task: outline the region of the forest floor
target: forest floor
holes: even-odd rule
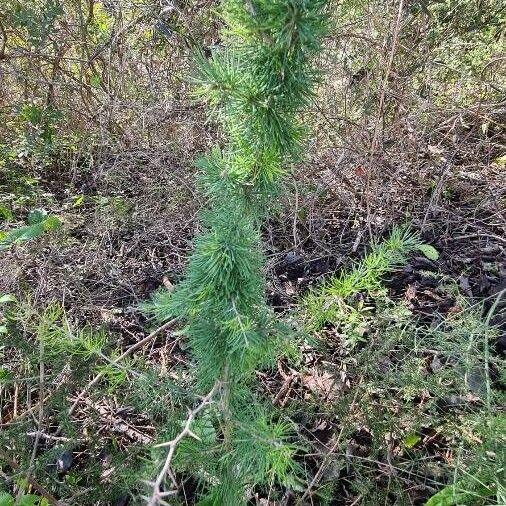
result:
[[[273,363],[256,371],[253,393],[274,421],[287,422],[298,468],[286,483],[245,489],[250,506],[484,506],[505,504],[506,392],[506,112],[503,1],[329,1],[328,31],[315,64],[321,78],[302,116],[307,142],[303,160],[290,170],[262,228],[267,300],[287,338]],[[48,500],[21,504],[71,506],[140,505],[167,454],[155,445],[168,440],[197,400],[193,360],[180,322],[167,324],[152,318],[142,305],[161,289],[170,292],[184,275],[207,201],[196,187],[196,160],[224,141],[208,107],[195,99],[191,80],[195,70],[193,48],[199,47],[206,56],[226,45],[216,0],[168,1],[0,1],[0,471],[0,506],[13,506],[12,496],[36,493]],[[308,294],[321,293],[340,275],[357,265],[387,237],[404,225],[419,236],[430,254],[419,248],[380,280],[374,290],[323,300],[323,306],[343,309],[338,318],[314,329],[307,303]],[[179,496],[173,506],[193,505],[218,479],[201,468],[189,471],[176,470]],[[215,445],[221,442],[220,428],[201,420]],[[54,218],[51,227],[29,224],[32,215]]]
[[[504,171],[501,130],[482,131],[481,116],[467,112],[417,144],[415,152],[407,153],[404,144],[388,146],[372,158],[373,170],[364,165],[352,148],[344,146],[339,157],[330,151],[314,152],[287,182],[287,191],[264,230],[269,303],[280,315],[291,316],[310,286],[318,286],[326,276],[348,267],[369,249],[371,241],[383,237],[394,223],[410,223],[440,254],[436,261],[417,254],[385,281],[390,299],[404,301],[414,315],[430,327],[459,310],[456,296],[437,289],[451,279],[461,293],[476,303],[483,301],[485,313],[506,286],[506,227]],[[69,170],[65,160],[42,172],[39,190],[47,196],[46,210],[62,219],[63,227],[56,240],[45,240],[5,253],[0,268],[0,293],[14,293],[19,299],[30,289],[33,303],[41,307],[54,300],[61,301],[67,318],[78,325],[105,329],[122,351],[144,338],[154,328],[138,308],[159,287],[171,288],[181,276],[198,226],[197,214],[204,204],[194,188],[193,158],[204,151],[209,141],[203,130],[200,144],[185,152],[184,158],[170,150],[101,151],[77,162],[79,170]],[[280,359],[276,370],[257,372],[263,390],[276,406],[292,406],[292,419],[300,419],[299,428],[320,457],[330,450],[341,421],[324,407],[359,380],[341,367],[350,357],[333,338],[335,328],[321,334],[327,345],[324,352],[304,348],[305,360],[299,367]],[[69,401],[78,402],[72,416],[86,435],[86,427],[92,424],[103,439],[120,438],[120,446],[147,444],[154,439],[148,414],[127,411],[119,395],[100,399],[90,393],[78,398],[74,391]],[[169,328],[132,354],[132,362],[146,362],[163,373],[188,363],[184,341]],[[428,431],[420,444],[427,455],[450,461],[448,442]],[[370,437],[366,424],[347,439],[349,451],[367,460]],[[505,293],[492,322],[500,328],[493,353],[503,356],[506,344]],[[417,477],[405,479],[412,504],[422,504],[432,493]],[[347,467],[336,471],[343,483],[339,498],[331,504],[355,505],[358,497],[345,488],[354,470]],[[7,424],[35,400],[19,395],[15,408],[7,400],[1,422]],[[305,416],[302,402],[310,395],[319,398],[314,416]],[[382,481],[391,472],[384,462],[375,461],[376,480]],[[73,450],[74,467],[86,468],[83,449]],[[317,471],[321,460],[305,457],[305,466]],[[494,111],[494,122],[499,125],[505,111]],[[99,413],[99,420],[90,421],[90,406]]]

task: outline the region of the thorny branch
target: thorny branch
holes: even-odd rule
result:
[[[160,472],[154,482],[148,482],[148,485],[152,487],[153,491],[150,497],[143,497],[147,502],[147,506],[169,505],[163,498],[176,495],[178,484],[173,474],[170,469],[171,463],[178,445],[185,437],[193,437],[194,439],[201,440],[198,436],[192,432],[191,427],[196,416],[203,410],[213,402],[213,397],[222,386],[222,382],[217,380],[210,392],[204,397],[199,405],[191,411],[190,409],[182,431],[172,440],[167,442],[156,445],[155,448],[165,447],[169,448],[164,464]],[[175,489],[167,491],[162,491],[161,487],[167,475],[169,476]]]

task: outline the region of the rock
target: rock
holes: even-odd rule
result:
[[[73,455],[71,451],[65,450],[59,456],[56,461],[55,468],[56,466],[56,471],[61,474],[67,472],[70,468],[72,464],[73,460]]]

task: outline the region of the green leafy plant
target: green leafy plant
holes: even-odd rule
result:
[[[36,321],[36,325],[35,332],[39,339],[44,345],[45,349],[48,354],[60,355],[65,354],[69,356],[82,357],[83,360],[102,355],[102,350],[107,342],[107,337],[105,333],[101,331],[95,331],[85,327],[74,328],[67,319],[63,310],[60,304],[50,304]]]
[[[361,337],[365,319],[370,312],[370,307],[362,297],[377,295],[383,292],[383,277],[406,262],[409,254],[420,249],[424,246],[416,233],[405,227],[395,227],[389,237],[381,243],[373,245],[372,249],[361,261],[357,263],[348,271],[344,271],[324,283],[323,287],[313,289],[304,297],[303,304],[305,318],[310,329],[316,331],[321,330],[326,324],[341,325],[348,345],[354,345]]]
[[[101,425],[101,417],[94,412],[86,423],[92,423],[94,428],[84,428],[70,414],[74,408],[74,395],[87,391],[90,379],[96,378],[92,394],[105,399],[121,399],[128,418],[132,405],[153,415],[153,423],[158,427],[165,424],[176,411],[170,399],[171,395],[180,402],[181,394],[166,381],[157,377],[145,364],[138,364],[125,358],[117,361],[122,351],[114,348],[115,338],[103,330],[81,325],[70,318],[61,304],[54,302],[40,308],[31,298],[7,294],[0,296],[0,400],[2,404],[2,429],[0,436],[0,446],[5,450],[0,456],[0,466],[3,474],[9,478],[6,493],[14,497],[29,468],[31,477],[43,488],[58,497],[69,497],[83,490],[89,495],[78,504],[96,504],[100,501],[114,502],[117,497],[130,492],[149,469],[145,469],[145,449],[140,446],[130,447],[126,459],[124,448],[115,442],[124,432],[116,432],[107,447],[107,453],[115,470],[114,480],[102,482],[100,478],[103,468],[98,465],[94,456],[87,461],[85,474],[76,469],[74,464],[57,478],[58,461],[63,454],[71,455],[77,444],[93,449],[104,444],[104,440],[98,429]],[[24,416],[22,408],[16,409],[16,401],[21,406],[37,406],[37,400],[25,400],[22,393],[36,391],[39,384],[41,361],[44,365],[44,381],[47,386],[43,412],[51,417],[53,428],[44,429],[44,439],[40,438],[37,457],[32,463],[33,438],[26,435],[40,432],[37,423],[32,417]],[[117,427],[128,432],[128,422],[120,416],[115,416]],[[26,504],[39,504],[33,495],[26,499]],[[150,440],[139,433],[137,441],[145,443]],[[135,384],[126,384],[131,377],[135,377]],[[61,431],[61,436],[52,437],[57,429]]]
[[[448,486],[433,496],[427,501],[426,506],[454,506],[471,504],[475,504],[481,499],[483,500],[496,494],[496,491],[482,482],[479,477],[471,477],[471,479],[459,482],[453,485]]]
[[[64,13],[62,5],[56,0],[49,0],[43,3],[35,2],[32,5],[19,2],[15,2],[11,13],[13,25],[26,30],[30,44],[38,48],[43,47],[46,43],[49,35],[54,26],[56,19]]]
[[[506,419],[502,411],[504,399],[499,372],[504,370],[504,358],[491,352],[499,331],[489,323],[494,307],[485,313],[483,305],[460,295],[453,285],[441,284],[435,291],[455,298],[455,311],[439,316],[436,324],[426,325],[410,311],[405,302],[394,302],[379,290],[370,296],[371,314],[367,319],[368,338],[363,347],[343,350],[340,360],[343,365],[339,369],[349,382],[327,408],[340,423],[338,444],[329,462],[347,470],[335,490],[329,493],[336,480],[321,483],[316,493],[334,498],[343,485],[366,506],[387,503],[393,493],[401,505],[413,500],[407,489],[419,489],[428,506],[442,506],[504,504],[505,425]],[[329,341],[326,334],[320,333],[319,348],[330,353],[335,352],[335,344]],[[385,472],[377,479],[377,463],[384,463]],[[315,408],[319,416],[325,409],[319,402]],[[355,442],[365,436],[367,443]],[[309,411],[305,402],[302,409]]]
[[[49,504],[48,499],[32,494],[24,494],[18,499],[7,493],[0,492],[0,506],[16,506],[14,505],[23,506],[48,506]]]
[[[22,243],[37,238],[46,232],[55,231],[61,227],[61,222],[55,215],[49,215],[43,210],[36,209],[30,212],[27,218],[27,225],[25,226],[14,229],[8,232],[0,232],[0,251],[6,250],[14,245]]]

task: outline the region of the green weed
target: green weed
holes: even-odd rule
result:
[[[414,499],[409,490],[416,490],[432,506],[503,504],[506,420],[501,410],[506,398],[501,388],[499,372],[504,370],[505,360],[490,352],[497,334],[482,306],[457,294],[455,306],[460,310],[441,318],[437,325],[423,326],[403,303],[394,303],[377,289],[371,297],[374,314],[368,321],[368,340],[363,347],[342,358],[351,384],[329,409],[343,425],[342,443],[334,457],[334,462],[345,461],[349,472],[343,486],[361,498],[360,504],[371,505],[384,504],[395,493],[399,504],[409,504]],[[357,430],[371,439],[364,448],[354,441]],[[449,285],[441,287],[442,294]],[[323,491],[329,486],[322,483]]]
[[[309,329],[315,331],[321,330],[327,324],[337,325],[341,327],[341,332],[345,337],[346,346],[353,346],[358,342],[362,341],[367,318],[371,315],[372,308],[364,297],[377,296],[384,293],[383,282],[384,276],[406,262],[409,254],[425,246],[421,241],[416,233],[405,227],[396,227],[385,241],[374,245],[368,254],[348,271],[344,271],[324,283],[323,287],[312,289],[303,299],[302,306],[306,322]]]

